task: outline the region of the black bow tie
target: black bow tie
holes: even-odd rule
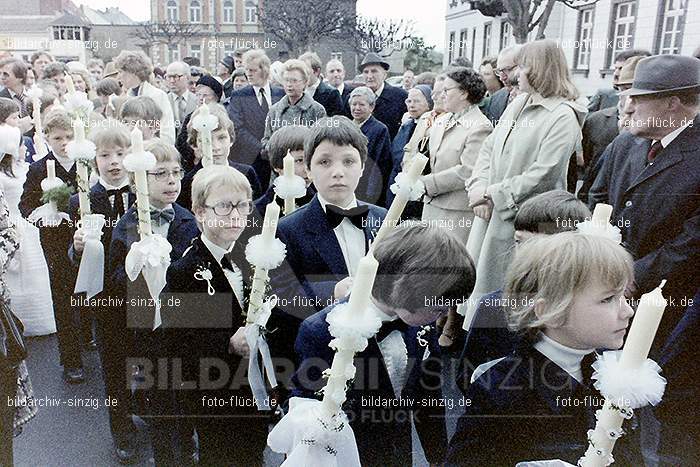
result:
[[[366,224],[368,212],[368,205],[360,206],[346,210],[330,204],[326,205],[326,214],[328,222],[332,230],[335,228],[341,223],[344,218],[348,218],[357,228],[363,230]]]
[[[586,355],[585,355],[581,362],[582,380],[582,385],[586,387],[592,387],[592,376],[594,372],[592,365],[597,359],[597,352],[592,352]]]
[[[106,196],[110,197],[116,195],[126,193],[130,193],[130,189],[129,185],[125,185],[124,187],[116,189],[110,189],[105,191],[106,195]]]
[[[376,337],[377,342],[380,342],[388,336],[392,331],[397,330],[402,333],[405,333],[408,329],[409,326],[399,318],[392,321],[387,321],[383,322],[381,327],[375,337]]]
[[[165,208],[164,210],[160,210],[152,208],[150,212],[151,220],[154,223],[159,226],[171,223],[174,219],[175,213],[173,208]]]

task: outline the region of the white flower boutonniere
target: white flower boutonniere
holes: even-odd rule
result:
[[[197,270],[194,274],[194,279],[202,281],[206,281],[208,294],[210,296],[214,295],[215,291],[211,283],[213,276],[211,270],[207,267],[202,266],[200,265]]]

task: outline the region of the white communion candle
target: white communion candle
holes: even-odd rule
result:
[[[294,158],[288,149],[287,155],[283,159],[283,176],[289,180],[293,178],[295,174],[294,169]],[[295,197],[289,197],[284,199],[284,211],[285,215],[292,213],[296,208],[295,201]],[[288,183],[292,183],[290,180]]]
[[[137,206],[137,211],[138,215],[140,236],[141,240],[152,234],[150,211],[150,203],[148,195],[148,189],[147,174],[145,170],[135,170],[134,175],[136,188]],[[142,133],[137,127],[131,133],[131,152],[134,154],[142,154],[144,151]]]
[[[595,207],[592,217],[592,221],[597,224],[601,225],[605,225],[609,223],[613,209],[611,205],[603,203],[598,203]]]
[[[212,130],[208,128],[200,131],[202,144],[202,165],[205,167],[213,165],[212,131]],[[206,120],[210,114],[209,108],[207,104],[201,104],[199,112],[199,116]]]
[[[66,82],[68,94],[75,94],[76,91],[72,77],[70,74],[66,74],[65,80]]]
[[[270,244],[274,238],[278,221],[279,219],[280,209],[276,202],[273,201],[267,205],[266,212],[263,223],[262,236],[264,244]]]
[[[353,312],[357,314],[366,313],[368,309],[371,296],[371,291],[376,275],[378,267],[378,263],[370,250],[367,255],[360,260],[357,272],[354,277],[349,301],[349,305]]]
[[[51,180],[55,179],[56,178],[55,165],[55,161],[53,160],[48,160],[46,161],[47,173],[47,178]]]
[[[392,229],[396,226],[404,209],[409,199],[404,193],[399,192],[394,199],[380,228],[372,243],[372,248]],[[413,186],[422,174],[423,170],[428,162],[428,158],[421,154],[416,154],[413,158],[408,170],[406,178],[402,182],[408,186]]]

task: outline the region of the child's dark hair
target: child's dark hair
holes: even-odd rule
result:
[[[19,105],[13,100],[9,98],[0,97],[0,124],[3,124],[11,114],[20,112]]]
[[[283,169],[283,160],[288,151],[295,151],[304,150],[304,142],[310,131],[307,127],[299,125],[283,126],[273,133],[268,143],[268,154],[272,168],[280,170]]]
[[[305,141],[304,146],[304,161],[307,168],[311,168],[311,163],[312,157],[316,149],[322,142],[327,141],[337,146],[351,146],[355,148],[359,151],[362,165],[366,162],[368,151],[367,147],[368,141],[357,125],[345,116],[334,116],[320,119],[310,128],[310,132]]]
[[[379,263],[378,270],[372,293],[375,298],[395,308],[401,308],[411,312],[421,309],[436,299],[456,305],[467,300],[474,288],[476,276],[475,266],[465,247],[456,237],[436,226],[411,222],[403,222],[386,235],[374,248],[374,255]]]
[[[586,205],[569,192],[561,190],[551,190],[532,197],[521,205],[514,219],[514,226],[515,230],[544,234],[552,234],[575,230],[578,223],[582,222],[591,217],[591,213]]]

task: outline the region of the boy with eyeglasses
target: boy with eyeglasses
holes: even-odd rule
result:
[[[224,165],[204,167],[195,175],[192,186],[192,207],[201,232],[183,256],[169,267],[163,301],[178,304],[164,308],[162,325],[168,337],[162,346],[169,346],[169,358],[181,363],[183,380],[194,382],[190,387],[180,389],[173,387],[178,413],[196,428],[199,441],[199,463],[203,465],[262,465],[267,433],[266,420],[257,409],[246,377],[248,349],[244,336],[245,319],[243,315],[253,272],[245,257],[247,240],[253,232],[246,228],[253,208],[251,187],[247,179],[235,168]],[[239,442],[231,442],[234,433]],[[226,404],[211,404],[218,400]]]
[[[114,296],[121,304],[120,309],[128,334],[132,336],[134,345],[130,345],[123,371],[129,370],[132,364],[142,366],[142,385],[149,402],[146,413],[157,414],[172,407],[171,394],[159,386],[159,380],[156,376],[158,368],[158,359],[168,355],[161,347],[164,332],[162,326],[153,330],[154,307],[145,281],[141,275],[133,283],[127,276],[124,264],[131,245],[139,239],[137,206],[133,205],[121,218],[113,231],[109,254],[108,276],[111,281]],[[157,163],[155,167],[147,172],[148,196],[151,209],[151,222],[153,234],[163,235],[172,246],[170,257],[172,262],[182,257],[191,242],[199,233],[195,218],[189,211],[175,203],[180,191],[182,173],[179,154],[174,146],[155,138],[144,143],[144,149],[154,154]],[[184,462],[176,456],[175,446],[180,445],[185,451],[191,444],[191,430],[186,424],[178,423],[171,419],[154,417],[149,419],[151,423],[151,438],[156,465],[179,465]],[[191,455],[191,451],[182,456]],[[173,437],[173,432],[180,436]]]

